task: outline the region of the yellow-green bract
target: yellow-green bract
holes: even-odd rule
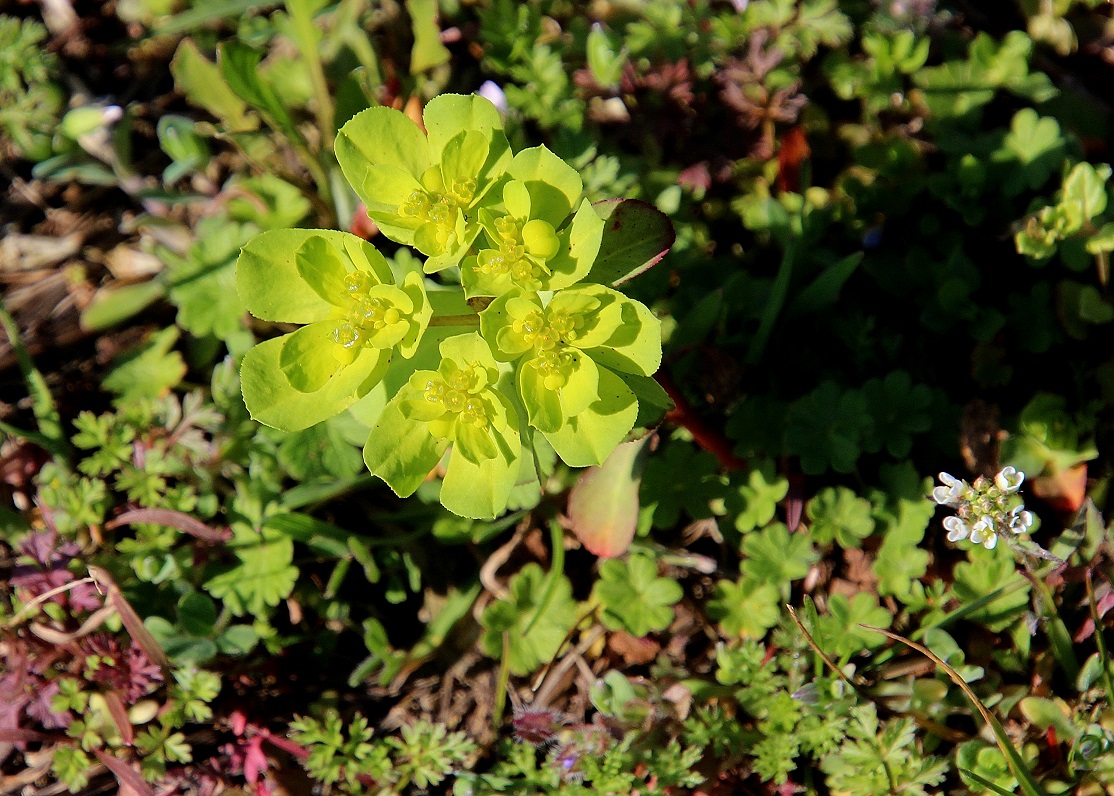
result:
[[[242,250],[236,278],[244,305],[259,319],[301,325],[298,330],[260,344],[245,355],[240,376],[246,405],[254,419],[283,430],[300,430],[340,413],[379,387],[362,405],[362,418],[372,426],[364,452],[365,464],[400,496],[410,496],[449,451],[440,499],[448,510],[473,518],[494,518],[505,510],[512,488],[531,473],[533,432],[541,433],[566,463],[575,466],[599,465],[631,431],[639,417],[639,395],[657,395],[651,377],[661,361],[660,323],[645,306],[592,279],[592,270],[607,234],[604,219],[584,197],[580,174],[543,146],[511,154],[499,113],[482,97],[446,95],[431,100],[423,114],[424,129],[399,111],[376,107],[355,115],[339,132],[335,148],[341,168],[385,237],[426,254],[424,274],[459,268],[450,286],[438,284],[416,270],[395,272],[374,246],[348,233],[323,230],[277,230],[259,235]],[[479,313],[464,299],[478,299],[486,309]]]

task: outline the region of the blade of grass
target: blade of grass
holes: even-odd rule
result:
[[[297,46],[301,53],[307,68],[314,96],[315,113],[321,137],[321,150],[331,151],[336,133],[334,126],[334,105],[328,86],[317,45],[317,33],[314,27],[310,4],[305,0],[286,0],[286,8],[294,24],[293,31]]]
[[[1035,780],[1019,753],[1013,745],[998,719],[991,713],[955,669],[925,646],[885,629],[862,624],[859,626],[901,643],[923,654],[935,663],[964,693],[994,733],[998,745],[1026,796],[1048,796]]]
[[[987,594],[963,604],[943,616],[937,621],[919,627],[911,633],[910,637],[914,639],[920,639],[930,630],[938,628],[942,629],[985,607],[1001,597],[1009,595],[1023,588],[1028,583],[1023,580],[1014,581]],[[892,660],[896,655],[896,648],[890,648],[876,655],[871,662],[871,667],[876,668]]]
[[[44,378],[35,366],[20,337],[17,325],[0,299],[0,323],[6,333],[32,400],[32,410],[38,424],[40,440],[33,440],[54,456],[57,464],[68,469],[71,450],[58,412]]]
[[[848,677],[844,671],[820,648],[799,618],[794,608],[787,604],[786,608],[792,620],[802,634],[808,644],[813,650],[836,676],[848,685],[866,701],[875,701],[861,689],[858,684]]]
[[[1012,791],[1007,791],[972,771],[967,769],[959,769],[960,773],[976,782],[983,787],[1003,796],[1013,796]]]

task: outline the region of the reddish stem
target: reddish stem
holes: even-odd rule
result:
[[[708,426],[687,401],[669,374],[663,370],[659,370],[655,378],[674,403],[674,408],[667,414],[665,419],[689,431],[697,445],[717,458],[722,469],[729,470],[745,469],[747,462],[734,454],[730,441],[720,432]]]

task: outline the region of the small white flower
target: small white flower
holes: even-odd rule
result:
[[[970,530],[964,521],[955,515],[946,517],[943,521],[943,527],[948,530],[947,539],[952,542],[957,542],[967,538],[970,534]]]
[[[970,537],[971,541],[976,544],[982,544],[988,549],[992,549],[996,546],[997,538],[992,519],[988,517],[983,517],[972,526]]]
[[[939,481],[943,482],[944,486],[938,486],[933,489],[932,496],[935,502],[941,505],[953,505],[957,504],[964,488],[965,482],[952,476],[944,471],[938,474]]]
[[[1024,504],[1014,507],[1010,512],[1008,518],[1008,525],[1011,531],[1016,534],[1021,534],[1027,532],[1032,525],[1034,520],[1032,513],[1024,509]]]
[[[1023,472],[1019,472],[1013,466],[1007,466],[1000,471],[995,477],[995,483],[999,490],[1007,494],[1011,494],[1017,492],[1022,484],[1025,476]]]

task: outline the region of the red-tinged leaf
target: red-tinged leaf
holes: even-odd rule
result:
[[[122,787],[129,788],[140,796],[155,796],[154,792],[137,771],[124,761],[100,749],[94,749],[94,753],[98,758],[118,779]]]
[[[1082,463],[1066,470],[1061,471],[1055,475],[1033,478],[1031,491],[1057,511],[1069,514],[1075,514],[1082,505],[1086,495],[1088,464]]]
[[[788,529],[791,533],[796,531],[800,524],[804,506],[804,476],[795,472],[788,475],[789,489],[786,501],[786,522]]]
[[[367,208],[363,203],[359,203],[353,215],[352,220],[349,228],[349,232],[365,240],[369,240],[379,233],[378,225],[367,215]]]
[[[650,203],[631,199],[613,199],[595,203],[593,207],[606,222],[599,252],[587,280],[614,287],[620,285],[644,272],[659,262],[675,243],[675,231],[669,218]]]
[[[0,728],[0,743],[9,743],[46,742],[52,740],[52,735],[36,731],[19,728]]]
[[[134,741],[134,729],[128,717],[127,709],[118,692],[111,690],[103,694],[108,712],[117,728],[124,743],[130,747]]]
[[[801,187],[801,165],[812,154],[803,128],[798,126],[790,129],[782,136],[780,148],[778,154],[778,175],[776,183],[779,191],[800,193]]]
[[[231,537],[231,533],[228,529],[220,530],[212,528],[200,521],[184,513],[169,509],[149,508],[143,508],[126,511],[106,524],[106,528],[113,529],[120,526],[141,523],[149,523],[171,527],[205,541],[216,542],[228,541]]]
[[[567,511],[573,532],[587,550],[598,556],[608,558],[622,555],[629,547],[635,534],[640,506],[639,489],[645,461],[644,451],[650,440],[649,435],[639,440],[620,444],[602,464],[584,470],[571,490]]]
[[[117,611],[122,623],[135,642],[139,645],[152,661],[165,670],[169,669],[170,663],[162,649],[151,633],[147,630],[139,616],[125,598],[107,570],[95,565],[89,565],[89,570],[107,596],[106,602]]]
[[[263,737],[255,736],[244,742],[244,761],[243,766],[245,780],[250,783],[255,783],[261,780],[261,776],[266,774],[269,764],[265,754],[262,750]]]

